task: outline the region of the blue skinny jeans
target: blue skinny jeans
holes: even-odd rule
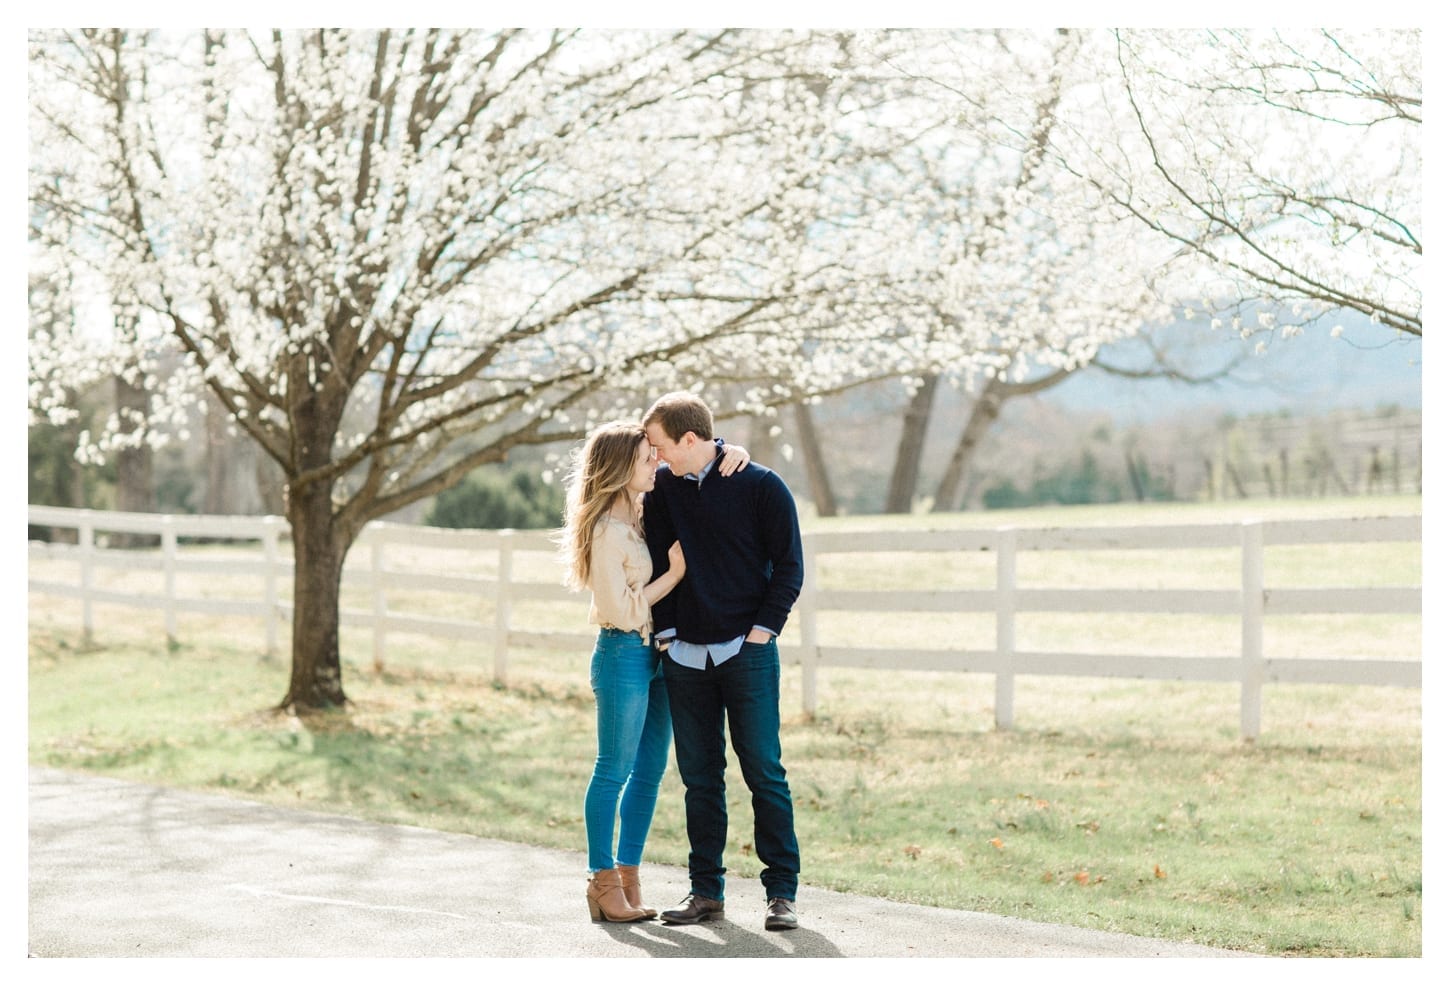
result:
[[[596,699],[597,727],[597,758],[583,803],[590,872],[641,863],[671,745],[672,726],[660,652],[642,640],[640,633],[601,628],[591,660],[590,683]],[[616,815],[620,823],[617,850],[614,841]]]

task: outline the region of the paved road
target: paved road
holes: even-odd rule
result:
[[[584,903],[585,855],[398,825],[390,825],[40,768],[29,769],[29,953],[36,957],[861,957],[1228,957],[1241,953],[974,913],[908,905],[803,886],[798,895],[803,927],[786,933],[765,932],[758,885],[728,900],[726,921],[693,927],[593,924]],[[648,904],[670,906],[689,890],[684,868],[647,864],[641,869]]]

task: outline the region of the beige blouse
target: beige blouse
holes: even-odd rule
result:
[[[651,608],[644,595],[644,588],[651,581],[652,565],[648,549],[642,537],[631,524],[606,516],[596,529],[592,548],[589,583],[592,596],[589,620],[592,624],[624,630],[638,630],[646,641],[652,630]]]

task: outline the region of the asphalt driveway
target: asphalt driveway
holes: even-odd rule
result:
[[[991,957],[1230,957],[1244,953],[975,913],[909,905],[801,886],[798,899],[803,927],[789,932],[765,932],[759,885],[734,885],[725,921],[696,926],[594,924],[585,909],[585,854],[271,806],[235,799],[34,767],[29,769],[28,952],[32,957],[546,957],[812,958]],[[648,905],[670,907],[689,891],[684,868],[645,863],[641,873]]]

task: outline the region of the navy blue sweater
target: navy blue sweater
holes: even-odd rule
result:
[[[803,584],[803,551],[796,506],[788,487],[776,473],[753,462],[729,477],[718,474],[719,452],[715,464],[702,482],[675,476],[663,465],[656,474],[656,486],[644,499],[644,527],[656,577],[668,568],[667,549],[678,538],[687,561],[684,580],[652,608],[655,630],[677,629],[678,639],[701,644],[723,642],[745,634],[758,624],[779,634]]]

